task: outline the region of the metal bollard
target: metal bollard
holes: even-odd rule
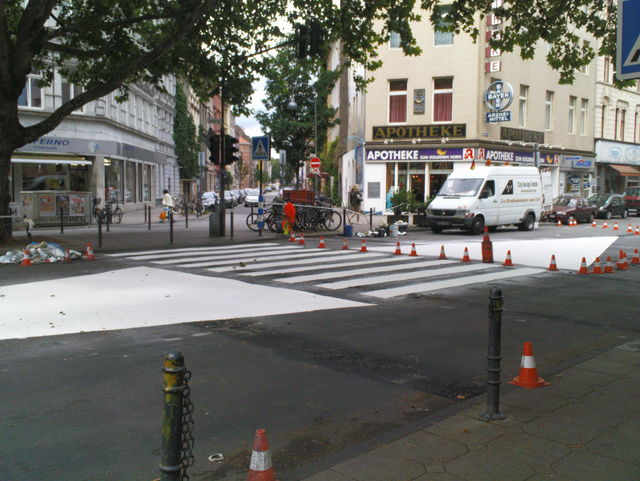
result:
[[[230,239],[233,240],[234,236],[234,213],[232,210],[230,213]]]
[[[63,234],[64,234],[64,211],[62,207],[60,209],[60,233]]]
[[[103,243],[102,238],[103,240],[102,233],[102,223],[100,215],[98,218],[98,244],[99,248],[102,248],[103,247]]]
[[[147,223],[147,207],[145,204],[144,209],[144,223]]]
[[[501,354],[501,319],[503,308],[503,298],[501,289],[497,287],[493,287],[490,292],[489,301],[489,328],[487,381],[488,385],[487,390],[487,412],[480,415],[480,418],[489,421],[502,420],[507,417],[499,411],[500,392]]]
[[[369,216],[370,230],[373,230],[373,209],[371,206]]]
[[[173,244],[174,242],[174,218],[173,211],[170,210],[169,212],[170,236],[170,244]]]
[[[189,221],[188,223],[189,215],[189,209],[187,205],[185,205],[185,228],[188,228]]]
[[[163,410],[162,433],[161,461],[159,466],[162,481],[180,481],[183,467],[181,454],[183,430],[183,393],[185,389],[184,377],[186,370],[182,353],[178,351],[174,351],[164,354],[163,371],[163,387],[164,397]]]
[[[148,230],[151,230],[151,206],[148,206],[148,214],[147,218],[148,226]]]
[[[111,217],[109,213],[111,211],[106,211],[106,216],[105,214],[106,222],[106,232],[109,232],[110,230],[110,225]],[[106,207],[105,208],[106,210]]]

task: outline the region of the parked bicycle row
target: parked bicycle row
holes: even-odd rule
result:
[[[341,227],[343,220],[342,215],[329,204],[319,204],[313,205],[296,205],[295,222],[293,226],[294,231],[302,232],[309,231],[336,231]],[[274,203],[267,206],[263,215],[264,227],[275,233],[283,233],[286,216],[285,216],[283,204],[278,203]],[[259,231],[258,219],[259,220],[257,211],[253,211],[246,217],[246,224],[248,228],[254,231]]]

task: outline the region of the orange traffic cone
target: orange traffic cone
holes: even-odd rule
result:
[[[362,243],[361,245],[360,252],[364,252],[363,253],[367,252],[366,241],[365,239],[362,239]]]
[[[558,271],[557,265],[556,262],[555,254],[552,254],[552,255],[549,267],[548,268],[549,271]]]
[[[296,242],[296,239],[294,234],[292,230],[290,233],[290,236],[288,241],[291,242]]]
[[[632,224],[628,224],[627,233],[633,233],[633,229],[631,225]]]
[[[23,252],[24,256],[22,261],[21,261],[20,265],[24,266],[28,266],[32,265],[30,253],[28,249],[25,249]]]
[[[603,272],[601,265],[601,261],[599,257],[596,257],[593,268],[591,272],[593,274],[602,274]]]
[[[634,235],[640,235],[640,226],[636,226],[634,233]]]
[[[439,259],[447,259],[445,252],[444,246],[442,244],[441,246],[439,257]]]
[[[542,378],[538,376],[537,368],[533,354],[532,346],[531,342],[525,342],[523,348],[523,352],[519,374],[518,376],[514,377],[509,383],[529,389],[533,389],[543,387],[550,384]]]
[[[343,240],[343,244],[341,250],[349,250],[348,241],[346,238]]]
[[[628,265],[625,259],[625,254],[623,250],[620,250],[619,253],[618,260],[616,264],[616,268],[619,270],[626,270],[628,269]]]
[[[607,259],[604,271],[604,273],[614,273],[613,264],[610,256],[608,256]]]
[[[508,249],[507,253],[503,266],[508,267],[512,267],[513,265],[511,255],[510,249],[509,251]]]
[[[572,226],[577,226],[577,221],[574,219],[570,219],[569,222],[569,226],[574,227]]]
[[[587,258],[583,257],[582,258],[581,264],[579,269],[578,274],[588,274],[588,271],[586,263],[586,259]]]
[[[84,258],[85,256],[86,260],[91,261],[95,260],[95,258],[91,243],[92,242],[88,242],[85,249]]]
[[[618,224],[616,221],[614,224],[613,230],[615,231],[619,230]]]
[[[394,255],[402,255],[401,249],[400,247],[400,243],[398,240],[396,243],[396,247],[394,253]]]
[[[298,242],[301,245],[305,245],[305,241],[303,233],[301,233]]]
[[[559,226],[562,226],[562,222],[558,219],[557,224],[555,225]]]
[[[275,475],[272,463],[270,451],[265,429],[257,429],[255,435],[253,445],[249,471],[247,481],[275,481]]]
[[[461,258],[461,262],[470,262],[470,258],[469,256],[467,247],[465,247],[462,259]]]
[[[320,236],[319,245],[318,243],[318,248],[326,248],[326,246],[324,241],[324,237],[322,236]]]
[[[631,264],[640,264],[640,258],[639,253],[637,247],[635,250],[634,248],[634,253],[632,257]]]
[[[592,223],[592,227],[595,228],[597,227],[597,222],[596,224],[595,218]]]
[[[603,229],[607,229],[608,227],[608,225],[606,221],[605,221],[602,227]]]
[[[409,254],[409,256],[416,257],[414,256],[418,256],[416,249],[415,243],[413,241],[412,244],[411,250]]]
[[[70,252],[68,248],[66,248],[65,251],[64,258],[64,262],[67,263],[71,262]]]

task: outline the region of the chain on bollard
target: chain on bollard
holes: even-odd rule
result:
[[[487,382],[487,411],[479,416],[480,418],[489,421],[502,420],[507,417],[499,411],[500,392],[501,356],[501,320],[503,309],[503,298],[501,289],[497,287],[493,287],[490,292],[488,308],[489,320],[489,325]]]
[[[189,481],[188,468],[194,464],[193,448],[194,444],[193,431],[194,427],[193,414],[193,405],[191,401],[189,382],[192,373],[185,368],[183,355],[179,351],[175,351],[165,354],[163,365],[163,381],[164,401],[162,431],[162,439],[161,462],[159,466],[161,473],[161,481]]]

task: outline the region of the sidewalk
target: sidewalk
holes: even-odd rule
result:
[[[310,477],[283,477],[288,480],[301,479],[308,481],[533,481],[640,481],[640,409],[640,338],[603,353],[547,379],[552,385],[536,390],[506,387],[507,374],[502,372],[503,390],[510,391],[501,398],[501,412],[508,416],[504,421],[484,422],[477,417],[486,410],[485,398],[474,400],[466,409],[442,421],[416,430],[388,442],[382,442],[369,451],[325,469]],[[544,365],[539,375],[544,376]]]

